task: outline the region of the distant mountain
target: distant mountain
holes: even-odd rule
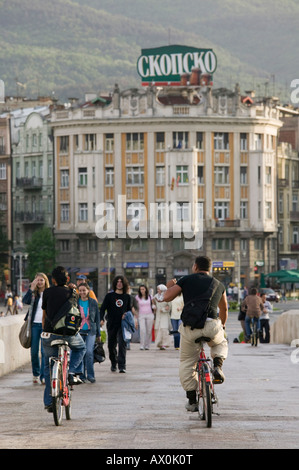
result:
[[[17,94],[29,97],[52,94],[61,99],[72,96],[82,99],[85,91],[105,92],[112,91],[115,82],[122,88],[141,85],[136,69],[136,63],[142,48],[174,44],[180,44],[213,49],[217,56],[218,66],[214,76],[215,87],[225,86],[231,88],[239,81],[242,90],[254,89],[261,94],[277,94],[285,101],[289,100],[291,79],[299,78],[298,62],[299,0],[265,0],[261,3],[256,0],[188,0],[53,0],[0,0],[0,79],[4,80],[6,95]]]

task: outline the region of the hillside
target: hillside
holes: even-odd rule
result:
[[[238,80],[243,90],[255,88],[260,93],[274,93],[288,99],[291,79],[298,78],[297,46],[299,19],[299,5],[297,0],[266,0],[261,4],[256,1],[234,0],[205,0],[150,0],[62,0],[0,0],[0,77],[5,83],[6,94],[21,94],[29,96],[56,94],[61,100],[73,95],[81,98],[86,91],[111,91],[115,82],[122,88],[141,85],[136,69],[136,62],[142,48],[173,44],[182,44],[214,49],[218,59],[218,67],[214,77],[215,86],[233,86]]]

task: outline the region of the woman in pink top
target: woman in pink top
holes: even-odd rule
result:
[[[140,350],[149,350],[152,336],[152,331],[154,319],[154,315],[152,309],[152,300],[149,294],[148,289],[145,285],[140,285],[139,288],[138,293],[135,298],[137,302],[138,306],[138,316],[140,335]]]

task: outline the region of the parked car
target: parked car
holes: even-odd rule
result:
[[[267,295],[266,300],[271,301],[279,302],[280,298],[280,294],[274,291],[273,289],[269,288],[261,288],[259,291],[260,295],[265,294]]]

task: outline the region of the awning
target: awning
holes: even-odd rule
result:
[[[82,267],[84,268],[79,268],[78,272],[75,274],[79,275],[82,274],[86,275],[92,272],[98,271],[97,270],[97,268],[93,267]]]
[[[149,267],[149,263],[147,262],[129,262],[127,263],[123,263],[123,267],[126,268],[147,268]]]
[[[105,268],[101,270],[100,275],[106,275],[110,274],[108,272],[108,268]],[[115,270],[115,268],[114,267],[110,267],[110,273],[114,272]]]

